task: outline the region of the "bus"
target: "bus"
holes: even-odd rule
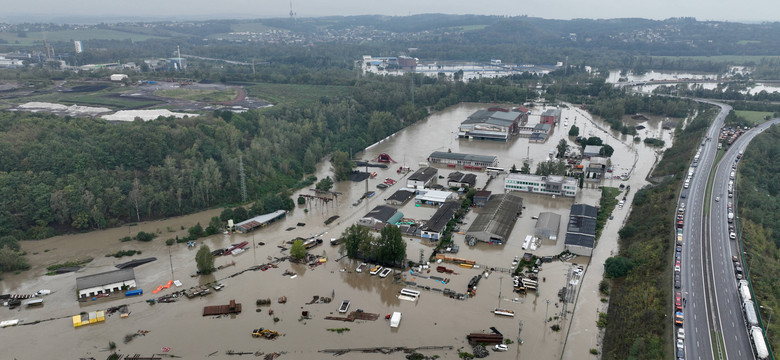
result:
[[[493,167],[487,166],[489,167],[485,167],[486,172],[491,173],[501,174],[505,173],[505,169],[501,167]]]

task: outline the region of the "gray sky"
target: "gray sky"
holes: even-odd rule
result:
[[[553,19],[635,17],[653,19],[663,19],[671,17],[694,17],[699,20],[756,21],[780,21],[780,0],[744,0],[740,1],[710,0],[551,0],[532,1],[508,0],[401,0],[379,1],[357,0],[293,0],[293,9],[299,17],[311,17],[337,15],[356,15],[377,14],[399,16],[428,13],[506,15],[514,16],[523,15]],[[87,0],[66,1],[58,0],[27,0],[23,1],[5,1],[2,6],[5,20],[11,20],[14,14],[35,15],[51,19],[70,15],[81,16],[144,16],[157,20],[169,17],[184,18],[188,17],[207,18],[260,18],[289,16],[290,0],[161,0],[139,0],[121,1]]]

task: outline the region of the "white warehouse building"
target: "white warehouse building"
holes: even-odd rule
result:
[[[526,174],[513,173],[507,175],[505,182],[505,191],[521,191],[535,193],[539,193],[551,195],[561,195],[569,197],[575,197],[578,189],[578,183],[577,179],[558,175],[553,175],[545,176]]]

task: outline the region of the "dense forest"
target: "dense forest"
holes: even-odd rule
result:
[[[428,115],[426,107],[443,108],[461,101],[522,103],[530,95],[524,89],[499,80],[474,81],[467,84],[417,77],[414,99],[411,103],[411,76],[394,78],[368,77],[355,82],[349,95],[336,98],[323,98],[305,107],[290,105],[239,113],[216,111],[205,116],[184,118],[160,118],[151,122],[109,123],[99,119],[77,118],[25,113],[0,113],[0,150],[4,155],[0,160],[0,236],[11,235],[18,239],[37,239],[63,232],[105,228],[123,223],[178,215],[216,206],[257,200],[268,194],[277,194],[303,186],[304,175],[312,173],[317,161],[336,150],[352,154]],[[241,199],[239,170],[245,168],[248,199]]]

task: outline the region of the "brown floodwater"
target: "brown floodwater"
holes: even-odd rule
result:
[[[116,342],[119,354],[149,356],[170,347],[170,354],[187,358],[231,358],[225,351],[252,352],[285,352],[284,359],[320,359],[332,356],[319,350],[384,346],[451,346],[452,350],[426,350],[421,352],[447,359],[457,358],[458,349],[472,352],[465,339],[468,332],[489,332],[492,325],[514,342],[506,353],[491,353],[493,359],[559,359],[569,322],[562,320],[557,293],[565,285],[571,262],[546,263],[539,277],[545,277],[538,292],[521,296],[513,293],[511,276],[497,272],[480,281],[476,296],[464,301],[447,298],[436,292],[423,290],[418,302],[403,301],[395,297],[404,284],[354,271],[358,263],[343,257],[343,250],[326,244],[405,183],[395,169],[403,164],[415,169],[434,150],[497,155],[501,167],[521,166],[523,159],[530,156],[534,163],[545,159],[569,130],[560,126],[546,144],[530,144],[523,138],[508,143],[460,140],[455,136],[458,123],[485,104],[460,104],[435,114],[368,148],[356,157],[370,159],[387,152],[398,162],[387,169],[372,168],[380,174],[368,182],[368,188],[378,194],[356,206],[351,205],[366,189],[366,183],[338,182],[333,190],[342,193],[335,201],[299,206],[280,221],[249,234],[215,235],[197,241],[214,249],[245,241],[255,245],[240,255],[216,258],[215,265],[231,265],[207,277],[190,277],[195,271],[195,249],[182,244],[166,247],[163,240],[187,234],[185,229],[198,222],[205,224],[222,209],[119,228],[21,243],[34,268],[27,272],[5,275],[0,287],[0,293],[32,293],[40,289],[52,289],[41,308],[0,308],[0,320],[21,319],[23,324],[50,319],[36,324],[0,329],[5,357],[22,359],[106,357],[109,341]],[[523,194],[525,208],[505,246],[481,244],[471,248],[464,243],[463,235],[455,234],[454,240],[460,247],[459,257],[472,259],[486,267],[509,268],[514,257],[523,253],[522,240],[533,231],[535,221],[531,217],[543,211],[554,211],[563,217],[557,241],[546,241],[533,253],[541,256],[561,253],[568,209],[575,202],[597,204],[601,191],[589,184],[575,199]],[[130,260],[104,256],[119,250],[142,250],[132,258],[157,257],[156,261],[135,268],[136,280],[145,293],[142,297],[113,296],[95,301],[76,302],[75,277],[113,270],[116,264]],[[229,277],[250,267],[288,254],[279,247],[296,236],[307,237],[320,235],[326,242],[309,253],[326,256],[328,261],[315,268],[283,261],[276,270],[250,271]],[[610,131],[606,142],[616,149],[612,159],[616,175],[629,172],[635,165],[646,171],[653,161],[636,162],[637,156],[652,160],[656,151]],[[224,289],[206,297],[149,305],[144,300],[175,292],[173,288],[152,296],[152,290],[172,279],[180,280],[185,288],[218,280],[226,285]],[[450,264],[444,264],[458,273],[450,275],[448,285],[424,277],[441,275],[434,271],[418,276],[404,272],[401,280],[464,292],[470,278],[481,274],[483,269],[463,269]],[[69,316],[129,303],[131,315],[125,319],[110,315],[105,322],[74,329]],[[583,110],[563,109],[563,117],[580,128],[580,135],[606,136],[601,120],[587,121]],[[323,319],[327,316],[338,316],[337,308],[343,299],[351,300],[351,309],[379,314],[379,320],[346,322]],[[244,305],[241,315],[215,318],[200,316],[204,305],[227,304],[232,298]],[[46,265],[87,257],[95,259],[77,273],[46,276]],[[406,236],[408,258],[417,261],[422,250],[427,259],[435,244]],[[407,218],[428,219],[436,209],[412,203],[400,208]],[[140,231],[158,232],[159,237],[150,243],[118,242],[120,238]],[[404,353],[386,354],[347,353],[340,359],[403,359]],[[250,331],[263,326],[283,334],[275,340],[252,339]],[[670,140],[669,132],[660,130],[660,119],[645,122],[648,134]],[[403,313],[400,327],[392,330],[384,316],[397,310]],[[499,306],[515,310],[515,318],[494,316],[490,311]],[[375,187],[387,177],[402,181],[384,191]],[[333,174],[329,162],[318,163],[317,177]],[[273,304],[256,313],[255,299],[272,298]],[[503,192],[503,180],[500,176],[486,188],[498,193]],[[305,305],[315,296],[333,297],[332,303]],[[124,336],[141,330],[150,331],[124,344]],[[474,210],[465,217],[464,231],[477,215]],[[488,177],[480,172],[477,185],[483,187]],[[341,218],[327,226],[323,221],[336,214]],[[549,327],[558,323],[564,330],[554,333]],[[286,304],[275,303],[280,295],[289,298]],[[328,328],[350,328],[339,335]],[[295,278],[281,275],[286,269],[297,274]],[[312,319],[300,319],[303,310],[310,312]],[[617,186],[621,180],[605,180],[606,185]],[[528,123],[538,122],[538,108]],[[573,262],[587,264],[587,258],[574,258]],[[275,323],[267,310],[272,309],[279,321]],[[440,174],[445,176],[451,170],[440,168]],[[306,188],[298,193],[314,194]]]

